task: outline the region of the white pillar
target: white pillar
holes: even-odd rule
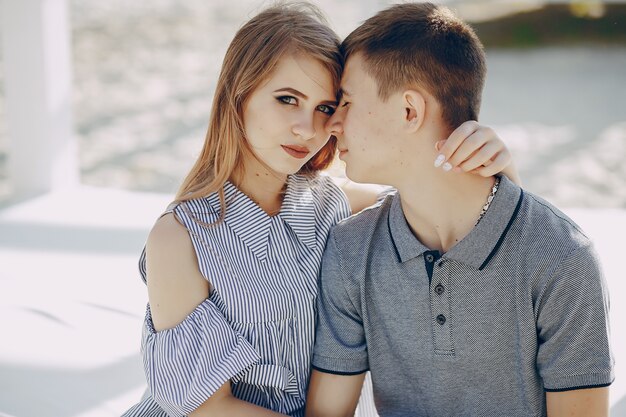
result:
[[[56,190],[78,183],[78,166],[77,147],[73,132],[72,103],[70,29],[67,0],[0,0],[1,6],[4,77],[8,140],[8,165],[10,178],[15,196],[32,195]]]

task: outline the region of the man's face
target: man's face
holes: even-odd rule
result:
[[[388,184],[389,174],[399,160],[400,149],[397,143],[399,122],[402,117],[403,110],[392,95],[385,103],[379,98],[377,82],[366,72],[363,66],[363,59],[360,54],[355,54],[348,59],[343,74],[341,86],[343,94],[339,106],[334,114],[326,124],[326,129],[329,134],[336,136],[338,140],[339,158],[346,163],[346,174],[354,182]]]

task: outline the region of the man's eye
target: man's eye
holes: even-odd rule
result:
[[[291,96],[281,96],[277,97],[277,100],[285,104],[293,105],[297,105],[298,103],[297,99],[295,97]]]
[[[340,105],[340,107],[347,107],[350,103],[351,102],[343,101]]]
[[[320,111],[325,114],[330,115],[334,114],[335,110],[335,108],[331,106],[325,105],[320,105],[316,108]]]

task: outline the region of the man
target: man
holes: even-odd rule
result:
[[[380,416],[608,416],[608,386],[613,380],[613,362],[609,347],[607,292],[592,243],[570,219],[544,200],[520,189],[505,177],[481,177],[462,172],[443,175],[438,167],[446,162],[435,145],[464,120],[477,119],[485,73],[485,58],[481,43],[470,28],[444,8],[430,4],[402,4],[378,13],[349,35],[343,44],[347,60],[342,82],[343,97],[327,128],[337,139],[348,177],[357,182],[388,184],[399,190],[378,205],[337,225],[329,238],[321,271],[317,336],[307,406],[308,416],[340,416],[353,414],[366,370],[371,372],[375,402]]]

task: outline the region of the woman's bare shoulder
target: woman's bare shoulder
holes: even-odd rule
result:
[[[173,327],[188,315],[194,308],[208,297],[210,285],[207,279],[203,277],[199,269],[195,251],[187,229],[177,220],[173,214],[169,213],[157,220],[150,233],[146,245],[146,261],[148,292],[155,328],[160,329]]]
[[[176,218],[174,214],[170,212],[162,216],[156,221],[149,234],[146,245],[146,250],[160,253],[166,256],[172,251],[177,252],[188,247],[191,248],[191,240],[187,230]]]

